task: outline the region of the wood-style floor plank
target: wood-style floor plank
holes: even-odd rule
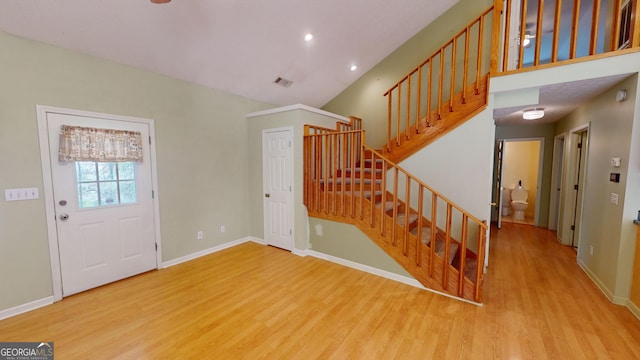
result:
[[[484,306],[479,307],[310,257],[303,258],[275,248],[249,243],[166,269],[147,273],[69,297],[56,304],[0,321],[0,341],[54,341],[56,359],[395,359],[640,359],[640,321],[625,308],[610,303],[577,265],[574,251],[557,243],[553,232],[525,225],[505,224],[500,231],[493,230],[490,254],[491,265],[485,281]]]

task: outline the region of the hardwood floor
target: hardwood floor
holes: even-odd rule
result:
[[[610,303],[576,264],[574,251],[555,242],[552,232],[530,226],[506,223],[500,231],[492,229],[491,266],[484,287],[485,304],[482,308],[311,257],[302,258],[275,248],[249,243],[163,270],[151,272],[66,298],[59,303],[8,319],[0,321],[0,341],[54,341],[56,359],[393,359],[635,359],[640,358],[640,321],[625,308]]]

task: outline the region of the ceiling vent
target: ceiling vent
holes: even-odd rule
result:
[[[274,81],[274,83],[286,88],[290,87],[291,86],[293,82],[289,80],[279,77]]]

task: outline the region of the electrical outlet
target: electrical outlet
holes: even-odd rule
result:
[[[225,233],[226,231],[225,225],[221,225],[220,228],[220,233]]]
[[[204,235],[203,236],[203,231],[198,231],[197,234],[197,240],[202,240]]]
[[[594,251],[592,244],[590,247],[590,255],[593,256],[593,249]]]

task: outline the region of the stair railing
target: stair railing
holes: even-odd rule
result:
[[[480,87],[487,84],[481,80],[488,75],[491,63],[482,59],[488,57],[491,50],[484,44],[492,42],[491,21],[494,14],[494,7],[492,6],[471,22],[461,31],[388,90],[384,95],[387,99],[387,141],[385,152],[392,152],[392,146],[401,146],[402,138],[410,140],[414,133],[419,134],[423,128],[431,126],[449,112],[455,111],[455,103],[456,94],[461,94],[460,104],[466,104],[471,91],[475,95],[480,94]]]
[[[404,259],[405,268],[411,272],[411,267],[421,269],[417,274],[412,272],[417,279],[437,279],[442,289],[453,295],[480,302],[487,226],[485,221],[480,220],[397,165],[378,152],[365,145],[356,148],[355,143],[364,142],[364,130],[354,130],[345,132],[305,131],[304,142],[304,200],[310,216],[325,218],[355,224],[374,237],[392,245]],[[437,254],[438,241],[443,242],[444,254]],[[454,242],[459,249],[455,253],[449,252]],[[348,156],[348,152],[359,153],[360,162],[355,156]],[[467,270],[472,258],[475,263],[472,269]],[[433,239],[427,244],[423,243],[423,239]]]
[[[599,54],[640,47],[640,8],[637,0],[613,0],[612,6],[603,6],[606,2],[600,1],[585,2],[580,0],[566,1],[555,1],[553,8],[545,5],[544,0],[525,0],[519,1],[505,0],[504,16],[502,63],[500,70],[503,72],[588,57]],[[548,52],[543,51],[544,48],[551,48]],[[498,0],[500,7],[503,0]]]

